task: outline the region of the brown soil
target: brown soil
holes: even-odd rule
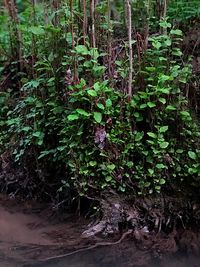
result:
[[[143,266],[156,267],[160,266],[165,267],[189,267],[200,267],[200,234],[190,230],[177,232],[175,231],[169,235],[155,233],[147,234],[133,232],[125,238],[119,243],[115,240],[120,240],[121,234],[110,239],[106,238],[104,240],[92,238],[90,239],[80,239],[81,233],[87,228],[88,221],[69,215],[61,218],[65,221],[58,220],[59,216],[52,213],[52,209],[41,205],[33,201],[25,203],[0,195],[0,267],[19,267],[23,266],[46,267],[114,267],[132,267]],[[72,255],[53,260],[43,260],[62,254],[68,254],[75,251],[80,251]],[[101,245],[97,247],[93,246],[95,243],[104,244],[109,242],[115,244],[107,246]],[[184,259],[180,254],[180,249],[185,252]],[[92,248],[84,250],[81,248],[87,248]],[[193,255],[191,259],[188,255]]]
[[[16,200],[11,200],[1,195],[0,198],[0,267],[7,266],[11,267],[16,266],[16,262],[21,263],[33,262],[53,255],[62,253],[64,247],[68,247],[72,249],[77,246],[78,248],[80,241],[80,236],[83,229],[81,226],[86,224],[85,221],[78,219],[73,216],[70,216],[63,222],[56,217],[56,219],[50,208],[45,208],[41,205],[33,202],[27,203],[29,202],[23,203]],[[10,264],[15,261],[15,265]],[[9,264],[5,265],[7,261]]]

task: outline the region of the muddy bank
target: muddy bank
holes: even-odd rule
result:
[[[152,267],[157,266],[172,267],[177,266],[191,266],[195,267],[200,266],[200,234],[197,230],[185,229],[175,230],[168,234],[161,232],[140,232],[130,231],[126,235],[126,231],[105,237],[99,237],[81,238],[81,234],[88,226],[88,220],[70,215],[63,216],[62,220],[47,206],[32,202],[28,202],[24,203],[16,201],[16,199],[11,200],[6,197],[1,195],[0,200],[0,266],[5,267],[20,267],[24,266],[31,267],[61,267],[66,266],[70,267],[99,266],[103,267],[144,266],[148,266]],[[65,254],[69,256],[58,257]]]

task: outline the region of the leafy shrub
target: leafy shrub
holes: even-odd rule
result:
[[[59,183],[57,187],[61,191],[67,188],[74,188],[82,195],[92,195],[107,189],[113,189],[119,192],[129,192],[135,195],[158,193],[164,188],[172,189],[176,187],[191,185],[199,186],[200,165],[199,160],[200,155],[199,140],[200,130],[194,114],[189,109],[185,90],[185,86],[191,76],[191,65],[183,63],[181,50],[182,32],[172,27],[171,23],[165,20],[161,21],[159,25],[163,34],[156,34],[149,37],[147,47],[141,56],[140,63],[135,64],[134,95],[130,98],[113,86],[116,82],[106,80],[106,67],[99,62],[107,56],[107,52],[92,48],[86,40],[84,44],[72,43],[72,32],[66,32],[72,20],[69,7],[59,9],[61,24],[55,25],[51,22],[46,25],[42,24],[42,17],[40,12],[33,25],[29,25],[28,20],[31,10],[27,9],[21,14],[22,23],[19,27],[23,37],[25,57],[28,62],[31,52],[30,68],[26,67],[18,77],[18,85],[21,85],[20,92],[13,92],[16,88],[0,94],[1,114],[1,140],[2,152],[9,148],[14,156],[16,162],[34,170],[39,179],[39,183],[44,180],[45,167],[54,172],[48,171],[48,178],[59,171]],[[115,72],[125,79],[129,72],[123,69],[127,64],[127,59],[122,59],[115,62],[118,67]],[[79,36],[76,29],[74,35]],[[126,52],[126,45],[122,50]]]

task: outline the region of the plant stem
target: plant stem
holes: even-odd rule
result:
[[[132,14],[130,0],[125,0],[126,7],[127,11],[127,22],[128,34],[129,52],[129,71],[128,88],[128,93],[129,97],[132,97],[132,89],[133,71],[133,58],[132,41]]]

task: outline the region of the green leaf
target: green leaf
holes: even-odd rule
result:
[[[158,91],[164,94],[169,94],[170,93],[170,89],[168,88],[160,88]]]
[[[107,99],[106,102],[106,107],[111,107],[112,106],[112,102],[111,99]]]
[[[100,103],[97,103],[97,107],[103,110],[105,109],[104,105]]]
[[[41,35],[45,33],[44,29],[38,26],[32,26],[30,27],[29,28],[29,32],[30,32],[35,35]]]
[[[155,72],[156,70],[156,68],[154,67],[146,67],[145,69],[150,72]]]
[[[166,41],[164,42],[166,46],[171,46],[172,42],[171,39],[166,39],[168,40],[164,40]]]
[[[137,132],[135,136],[135,141],[138,142],[141,140],[142,140],[143,136],[144,136],[144,132]]]
[[[111,171],[113,171],[115,169],[115,165],[114,164],[111,164],[107,165],[107,168]]]
[[[112,176],[108,176],[105,178],[106,182],[109,182],[113,180]]]
[[[152,176],[154,174],[154,170],[152,169],[148,169],[149,174]]]
[[[102,121],[102,113],[98,112],[94,112],[93,115],[96,122],[99,123]]]
[[[23,128],[22,127],[22,131],[27,132],[32,129],[30,128],[32,127],[26,126]]]
[[[155,133],[151,132],[147,132],[147,135],[153,138],[157,138],[157,135]]]
[[[97,165],[97,162],[95,161],[91,161],[90,160],[89,165],[93,167]]]
[[[148,107],[152,108],[156,106],[157,105],[153,102],[148,102],[147,105]]]
[[[170,34],[175,35],[182,36],[183,34],[183,32],[182,31],[178,29],[174,30],[172,29],[170,32]]]
[[[159,100],[162,104],[166,104],[166,99],[164,98],[159,98]]]
[[[97,82],[93,85],[93,88],[97,91],[99,91],[101,89],[100,84],[101,83]]]
[[[190,113],[186,111],[181,111],[180,114],[185,117],[190,117]]]
[[[169,146],[169,142],[161,142],[163,143],[159,143],[160,148],[163,148],[164,149],[168,147]]]
[[[172,51],[172,55],[178,56],[182,56],[183,54],[181,50],[177,48],[174,48]]]
[[[164,133],[168,130],[168,126],[163,126],[161,127],[160,127],[159,131],[160,133]]]
[[[87,117],[91,115],[90,114],[84,110],[82,109],[76,109],[76,112],[80,114],[80,115],[87,116]]]
[[[161,186],[155,186],[155,190],[159,193],[160,193]]]
[[[166,110],[172,110],[172,111],[176,110],[176,107],[171,105],[168,105],[166,108]]]
[[[195,168],[189,168],[188,171],[188,173],[192,175],[193,174],[197,173],[199,171]]]
[[[35,137],[40,137],[44,134],[42,132],[38,131],[34,132],[32,135]]]
[[[197,158],[197,157],[196,153],[192,151],[188,151],[188,154],[191,159],[196,160]]]
[[[171,28],[172,24],[171,26],[171,23],[170,23],[165,20],[162,21],[158,24],[163,28]]]
[[[153,47],[154,47],[158,50],[159,50],[161,46],[162,46],[160,42],[155,40],[155,41],[152,42]]]
[[[178,149],[177,148],[176,153],[181,154],[185,151],[182,149]]]
[[[161,163],[162,164],[156,164],[156,168],[159,169],[164,169],[166,166],[165,165]]]
[[[136,112],[133,113],[134,117],[139,118],[140,117],[140,113]]]
[[[88,95],[93,96],[91,97],[96,97],[97,96],[97,92],[94,90],[91,89],[87,91]]]
[[[75,48],[76,52],[81,55],[89,55],[90,53],[86,46],[84,45],[77,45]]]
[[[140,107],[140,109],[143,109],[147,107],[147,105],[145,104],[141,104]]]
[[[68,117],[67,117],[69,121],[77,120],[79,117],[77,114],[70,114],[72,115],[68,115]]]
[[[159,180],[159,184],[162,185],[164,185],[166,183],[165,178],[164,180],[163,178]]]

